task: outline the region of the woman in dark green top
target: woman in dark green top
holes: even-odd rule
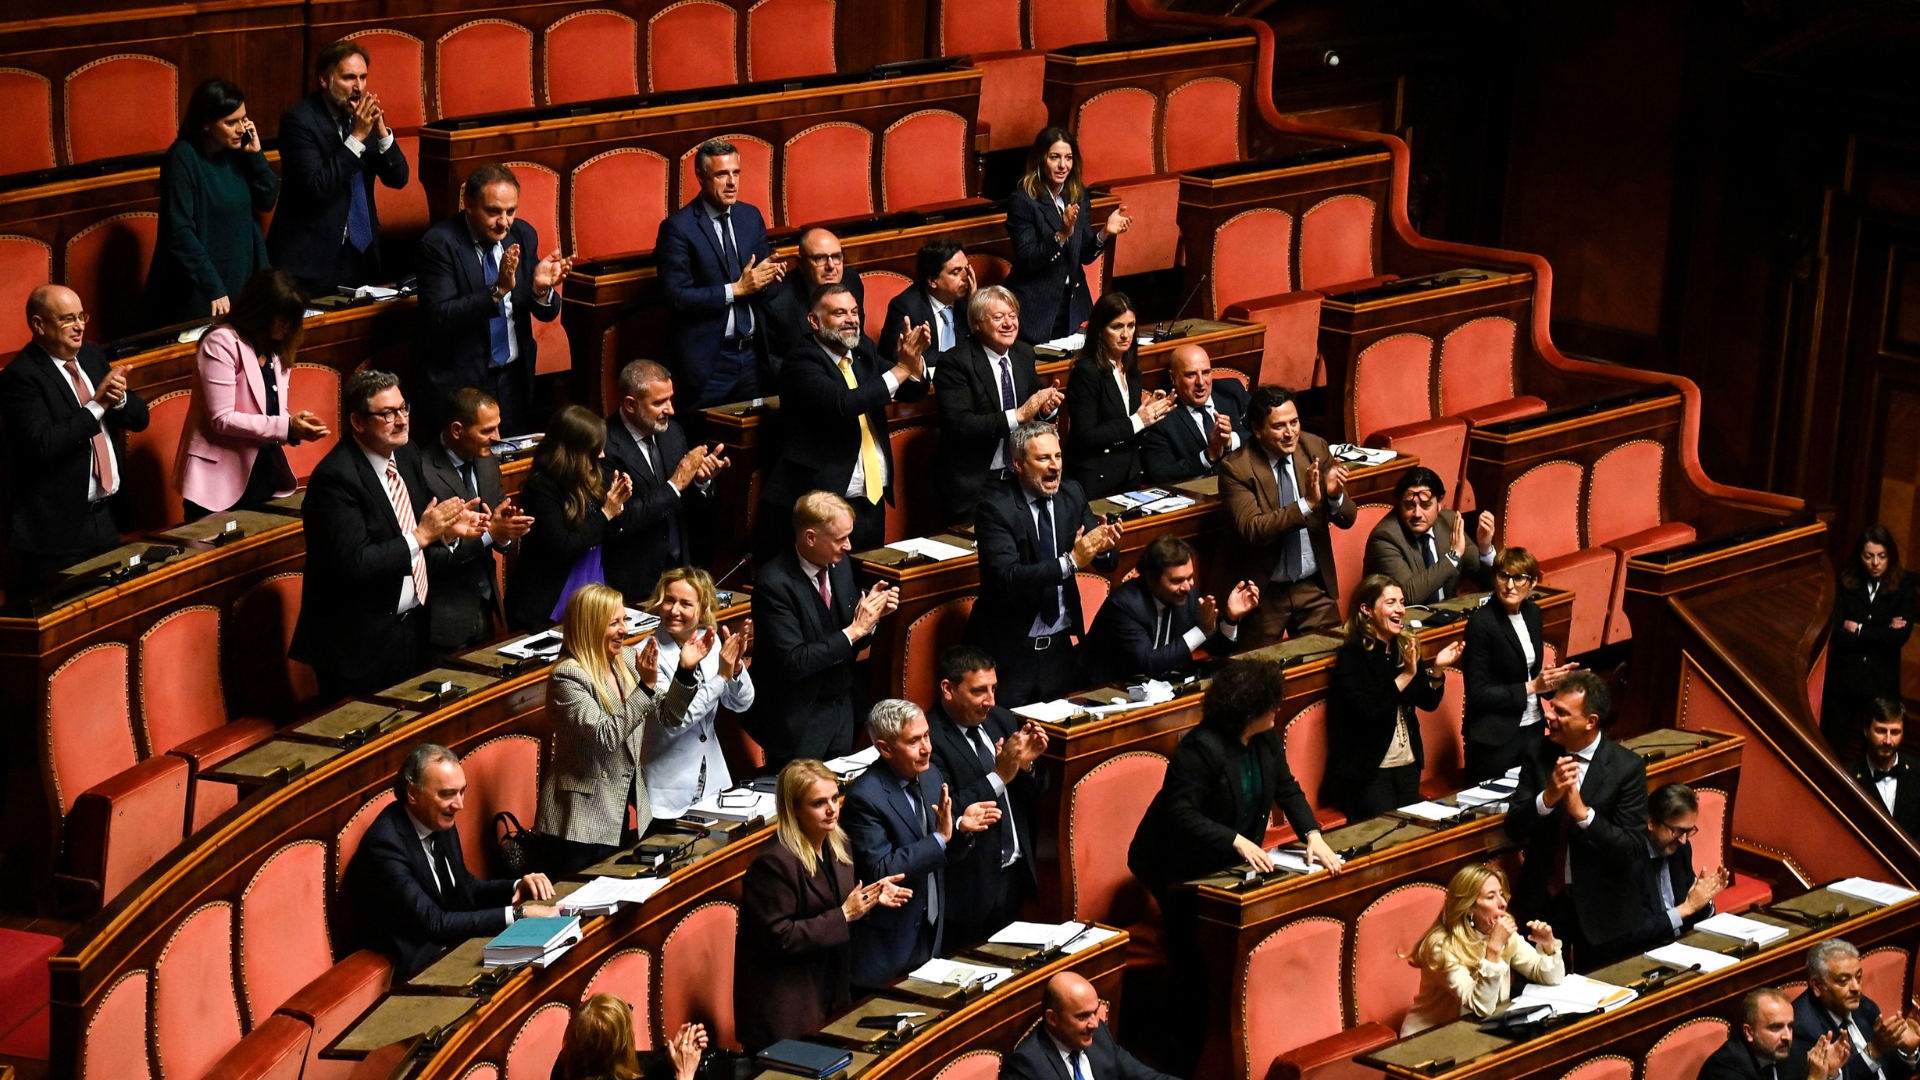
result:
[[[266,160],[240,88],[222,79],[210,79],[195,89],[177,137],[161,165],[158,238],[145,290],[145,325],[158,326],[225,314],[242,285],[268,264],[264,238],[254,214],[270,211],[277,200],[278,182]]]

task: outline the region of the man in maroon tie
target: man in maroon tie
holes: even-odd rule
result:
[[[131,530],[123,471],[125,432],[143,431],[150,422],[146,402],[127,389],[125,369],[111,369],[103,349],[83,342],[89,316],[76,292],[51,283],[32,291],[25,312],[33,340],[0,373],[0,407],[10,446],[9,476],[13,488],[6,540],[21,566],[14,588],[26,594],[44,583],[48,575],[117,547],[122,533]]]

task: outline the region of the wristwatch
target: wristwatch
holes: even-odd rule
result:
[[[515,921],[526,917],[525,909],[527,904],[523,901],[514,903],[512,906]]]

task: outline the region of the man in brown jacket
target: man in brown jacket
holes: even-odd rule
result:
[[[1241,644],[1253,648],[1278,640],[1283,634],[1333,628],[1339,624],[1338,591],[1328,527],[1351,528],[1356,510],[1345,494],[1347,467],[1332,456],[1324,439],[1302,431],[1298,408],[1289,389],[1262,385],[1250,397],[1246,418],[1253,440],[1221,461],[1219,490],[1231,522],[1217,576],[1229,582],[1247,578],[1260,584],[1261,602],[1242,630]]]

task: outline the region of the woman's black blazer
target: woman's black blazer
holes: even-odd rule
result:
[[[1069,422],[1065,466],[1067,476],[1079,482],[1089,499],[1103,497],[1127,490],[1138,482],[1142,473],[1139,433],[1134,432],[1131,417],[1140,404],[1144,380],[1137,371],[1127,375],[1128,397],[1123,401],[1112,374],[1096,361],[1082,359],[1075,364],[1064,395]]]
[[[1100,257],[1102,247],[1091,223],[1092,211],[1089,197],[1080,200],[1076,227],[1064,245],[1054,239],[1064,220],[1050,197],[1036,200],[1017,187],[1009,198],[1007,226],[1015,257],[1006,284],[1020,302],[1020,339],[1035,344],[1047,341],[1063,304],[1071,311],[1076,300],[1082,310],[1091,311],[1092,301],[1084,267]]]
[[[1331,708],[1328,727],[1328,759],[1322,793],[1356,790],[1371,777],[1390,747],[1396,723],[1404,708],[1437,709],[1444,689],[1428,678],[1429,666],[1423,662],[1404,691],[1395,684],[1400,668],[1395,649],[1368,635],[1347,640],[1337,652],[1330,685]],[[1414,765],[1424,765],[1424,753],[1417,718],[1409,716],[1409,733]]]
[[[1870,602],[1864,582],[1859,588],[1837,587],[1827,673],[1828,685],[1856,700],[1883,696],[1900,697],[1900,654],[1911,634],[1915,611],[1915,577],[1908,573],[1898,589],[1882,588]],[[1843,626],[1848,620],[1861,624],[1858,633],[1848,633]],[[1906,619],[1909,625],[1895,630],[1890,624],[1895,617]]]
[[[1525,686],[1538,676],[1543,667],[1545,646],[1540,608],[1530,599],[1523,601],[1519,611],[1530,638],[1534,659],[1529,665],[1504,608],[1493,599],[1471,613],[1464,632],[1465,651],[1464,664],[1465,687],[1464,734],[1467,741],[1488,746],[1503,746],[1515,738],[1529,702]]]
[[[1189,731],[1170,760],[1161,792],[1155,796],[1137,830],[1127,858],[1130,870],[1151,889],[1159,891],[1169,884],[1209,874],[1242,861],[1233,846],[1243,809],[1236,739],[1204,725]],[[1262,779],[1261,802],[1279,807],[1300,837],[1320,828],[1307,798],[1290,770],[1279,734],[1271,729],[1253,737],[1248,746],[1257,755]],[[1258,843],[1264,837],[1248,837]]]
[[[564,510],[565,498],[559,487],[544,475],[532,474],[516,498],[524,514],[534,516],[535,522],[521,542],[521,552],[514,565],[506,588],[505,609],[510,628],[517,632],[539,629],[553,624],[552,612],[578,557],[620,532],[616,523],[608,520],[597,502],[589,507],[580,523],[568,523]],[[611,483],[611,468],[602,462],[602,484]]]

